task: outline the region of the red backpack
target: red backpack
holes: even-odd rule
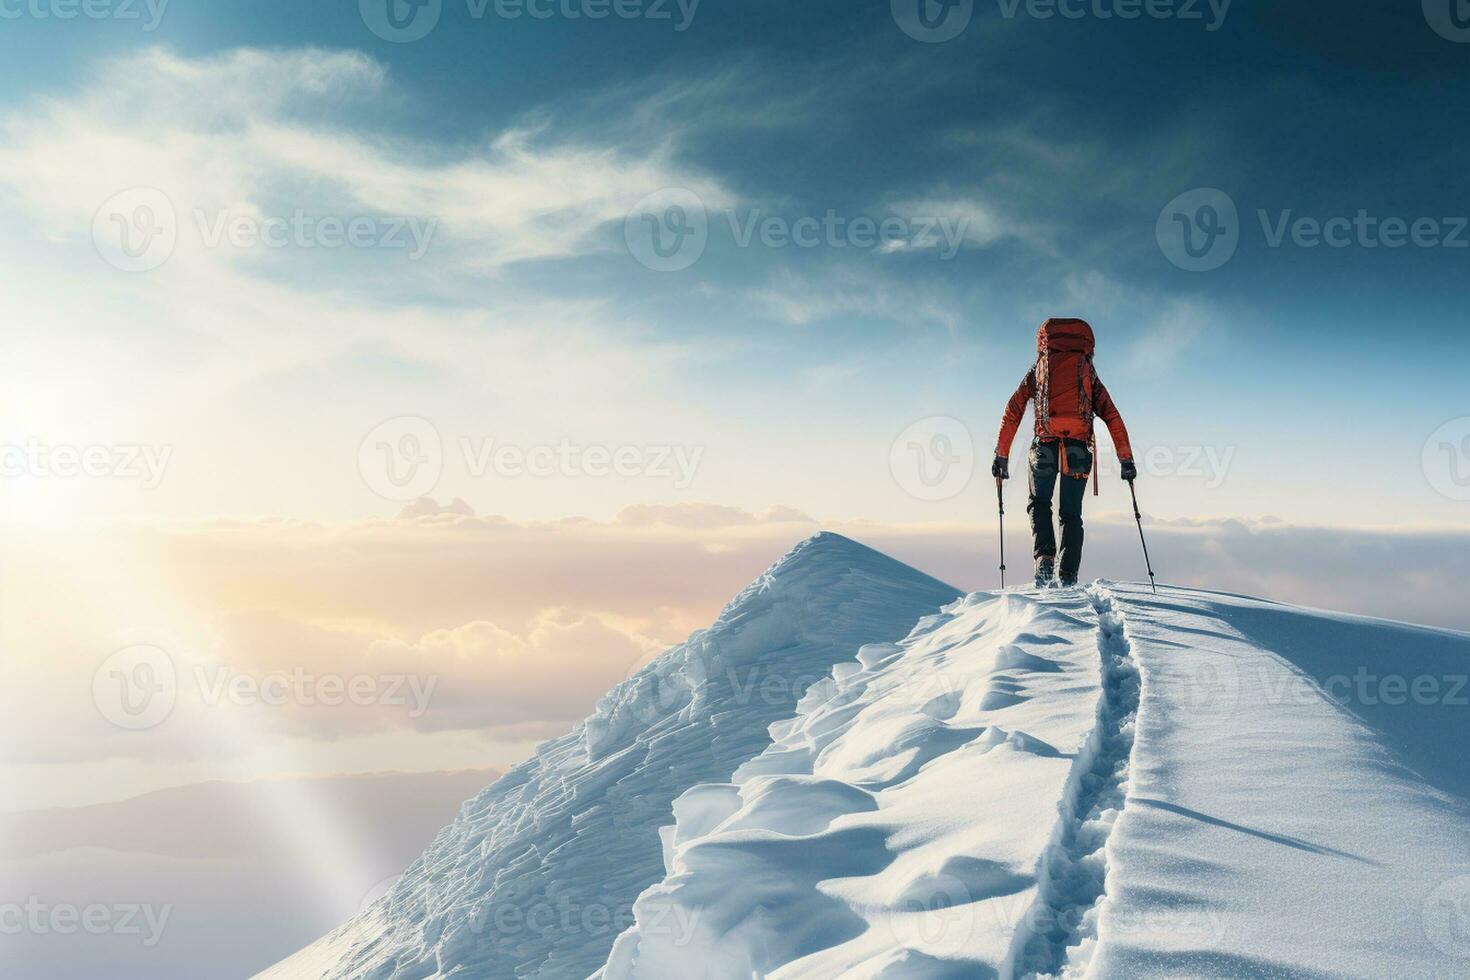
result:
[[[1095,377],[1092,365],[1095,343],[1093,331],[1086,321],[1074,318],[1054,318],[1046,321],[1038,330],[1038,359],[1036,367],[1035,410],[1038,433],[1050,437],[1092,441],[1094,417],[1093,392]]]
[[[1036,366],[1035,409],[1038,433],[1048,437],[1087,440],[1091,457],[1096,460],[1096,446],[1094,429],[1094,387],[1096,376],[1092,363],[1096,343],[1092,329],[1086,321],[1075,318],[1052,318],[1043,323],[1038,332],[1038,361]],[[1062,473],[1070,474],[1068,454],[1063,450],[1059,455]],[[1096,463],[1091,474],[1081,474],[1084,479],[1091,475],[1094,495],[1099,493]]]

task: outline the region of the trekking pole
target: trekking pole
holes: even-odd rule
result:
[[[998,477],[996,481],[998,498],[1000,532],[999,537],[1001,589],[1005,590],[1005,579],[1006,565],[1004,555],[1004,518],[1003,479]]]
[[[1157,595],[1157,589],[1155,581],[1155,574],[1152,569],[1146,542],[1141,522],[1141,514],[1138,504],[1134,483],[1131,479],[1128,483],[1132,497],[1135,517],[1145,558],[1146,565],[1153,593]]]

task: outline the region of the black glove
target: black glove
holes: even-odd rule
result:
[[[992,476],[998,479],[1009,479],[1009,461],[1008,457],[1002,456],[996,456],[992,468]]]
[[[1137,478],[1138,472],[1134,459],[1121,459],[1121,478],[1126,482],[1132,482]]]

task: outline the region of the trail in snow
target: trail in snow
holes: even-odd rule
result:
[[[1106,587],[1100,582],[1088,588],[1088,596],[1097,617],[1097,643],[1103,681],[1094,731],[1079,756],[1059,807],[1061,814],[1053,843],[1045,857],[1037,901],[1016,938],[1023,951],[1017,959],[1017,972],[1028,977],[1081,977],[1086,973],[1097,938],[1097,921],[1108,875],[1107,844],[1126,806],[1135,727],[1140,698],[1140,674],[1133,660],[1122,614]]]
[[[1037,908],[1047,855],[1057,844],[1057,804],[1082,777],[1099,714],[1101,670],[1093,608],[1082,589],[1037,594],[976,594],[923,621],[903,643],[863,647],[857,663],[837,665],[831,678],[811,689],[792,720],[774,726],[772,747],[740,768],[731,783],[694,787],[674,804],[676,823],[666,834],[667,876],[637,899],[634,927],[618,940],[604,972],[605,980],[734,980],[844,977],[896,979],[1012,977],[1029,912]]]

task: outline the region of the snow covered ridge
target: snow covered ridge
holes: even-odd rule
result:
[[[769,744],[771,724],[790,717],[807,686],[827,676],[835,664],[852,660],[863,642],[900,640],[921,617],[958,597],[959,591],[844,537],[822,533],[801,543],[728,604],[713,626],[666,653],[603,697],[595,714],[567,735],[541,745],[533,756],[471,801],[384,897],[353,920],[260,977],[418,980],[451,976],[484,980],[520,977],[584,977],[600,968],[618,934],[630,925],[633,899],[664,875],[659,827],[670,821],[673,800],[696,783],[721,781]]]
[[[667,876],[637,899],[635,926],[620,937],[601,975],[606,980],[773,978],[1145,977],[1470,977],[1470,705],[1454,694],[1470,669],[1470,637],[1208,593],[1099,584],[1086,591],[972,596],[924,623],[903,644],[872,646],[809,693],[769,749],[740,768],[729,783],[696,786],[674,803],[677,822],[666,836]]]
[[[1468,977],[1470,965],[1470,635],[1337,615],[1225,594],[1098,583],[1087,589],[956,596],[950,588],[848,540],[826,534],[805,542],[732,602],[717,622],[612,691],[593,717],[471,801],[382,901],[262,977],[434,980],[528,977],[621,980],[1020,978]]]
[[[979,977],[1016,974],[1022,961],[1043,971],[1059,968],[1078,920],[1063,913],[1094,904],[1103,892],[1100,868],[1083,866],[1105,837],[1114,810],[1090,811],[1122,800],[1114,774],[1125,771],[1131,739],[1122,737],[1138,688],[1119,626],[1113,625],[1100,654],[1096,611],[1110,600],[1069,589],[1035,597],[975,595],[928,619],[904,643],[871,645],[806,694],[795,718],[776,727],[776,743],[737,771],[731,783],[697,786],[675,802],[676,824],[666,842],[669,875],[636,903],[637,925],[619,939],[603,975],[608,980],[687,977],[689,961],[705,964],[701,977]]]

